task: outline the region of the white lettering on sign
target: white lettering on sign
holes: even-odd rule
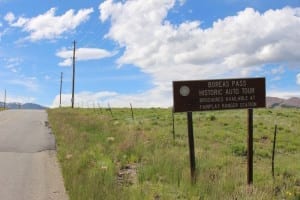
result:
[[[208,88],[223,88],[228,87],[230,86],[229,81],[209,81],[208,84]]]
[[[210,89],[208,90],[199,90],[199,96],[221,96],[223,95],[222,90],[223,89]]]
[[[237,88],[232,88],[230,89],[226,89],[225,92],[226,95],[238,95],[240,90]]]
[[[240,103],[240,107],[245,107],[243,108],[252,107],[256,107],[257,105],[257,103],[255,102],[243,102],[245,103]]]
[[[211,110],[220,109],[220,104],[205,104],[203,105],[199,105],[199,108],[202,110]]]
[[[248,98],[252,101],[256,100],[255,99],[255,96],[251,96]]]
[[[255,88],[242,88],[242,93],[245,94],[255,94]]]
[[[231,86],[234,87],[247,87],[247,81],[245,80],[232,80],[231,82]]]
[[[225,103],[221,104],[221,107],[224,109],[230,109],[237,108],[238,107],[238,103]]]
[[[208,98],[210,97],[207,98],[203,97],[205,98],[200,98],[199,101],[201,103],[210,103],[223,102],[224,101],[224,97],[216,97]]]

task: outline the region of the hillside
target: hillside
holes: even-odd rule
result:
[[[267,103],[267,107],[270,108],[281,107],[298,108],[300,108],[300,98],[294,97],[288,99],[284,99],[275,97],[267,97],[266,99]]]
[[[153,200],[172,199],[242,199],[262,200],[273,199],[300,199],[300,136],[299,109],[284,108],[278,109],[254,109],[254,178],[253,187],[247,187],[246,161],[247,149],[247,110],[237,110],[193,113],[197,181],[195,185],[191,185],[189,161],[188,139],[186,117],[186,113],[175,113],[175,128],[173,133],[171,109],[133,109],[134,117],[132,117],[130,109],[113,109],[111,114],[109,110],[101,109],[77,109],[64,108],[48,110],[49,122],[57,141],[58,157],[61,164],[66,188],[71,200],[92,199],[120,199],[124,200],[139,199]],[[273,180],[271,173],[271,161],[275,122],[278,126],[275,161],[275,176]]]

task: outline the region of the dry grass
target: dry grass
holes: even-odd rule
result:
[[[171,111],[167,109],[134,109],[135,120],[131,119],[130,109],[113,109],[113,118],[109,111],[86,109],[55,109],[49,111],[49,120],[57,140],[59,159],[62,165],[65,184],[71,199],[195,199],[289,199],[293,200],[300,199],[300,139],[300,126],[299,122],[300,110],[290,109],[260,109],[254,111],[254,185],[250,188],[246,183],[246,159],[245,155],[246,143],[246,111],[242,110],[234,111],[194,113],[195,147],[197,171],[197,182],[194,186],[190,184],[190,175],[186,123],[186,114],[175,114],[175,139],[173,141]],[[276,122],[278,126],[278,133],[275,166],[276,175],[274,180],[271,176],[271,157],[274,126]]]

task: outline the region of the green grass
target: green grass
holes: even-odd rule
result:
[[[205,112],[193,113],[197,177],[196,185],[192,185],[190,177],[186,114],[175,114],[175,141],[172,132],[172,117],[170,109],[134,109],[134,121],[131,117],[131,109],[113,109],[113,118],[108,110],[80,109],[73,109],[65,108],[48,110],[50,123],[57,140],[58,157],[61,164],[66,188],[71,200],[94,199],[207,199],[283,199],[300,200],[300,194],[300,109],[262,109],[254,110],[254,184],[250,189],[247,185],[246,153],[247,125],[247,110]],[[273,134],[275,123],[278,127],[275,161],[275,180],[271,175],[271,162]]]

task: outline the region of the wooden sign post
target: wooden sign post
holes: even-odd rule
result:
[[[242,78],[238,79],[225,79],[211,80],[189,81],[173,81],[173,92],[174,112],[187,112],[190,155],[191,174],[192,182],[196,181],[196,172],[193,131],[192,112],[197,111],[223,110],[230,109],[248,109],[248,148],[247,163],[248,161],[247,170],[247,183],[252,185],[253,179],[253,108],[260,108],[266,106],[266,99],[265,78]]]
[[[252,184],[253,182],[253,109],[251,108],[249,109],[248,110],[248,131],[247,148],[247,181],[248,185]]]
[[[188,132],[189,149],[190,153],[190,164],[191,178],[192,184],[196,183],[196,164],[195,159],[194,142],[193,127],[193,123],[192,112],[187,112]]]

